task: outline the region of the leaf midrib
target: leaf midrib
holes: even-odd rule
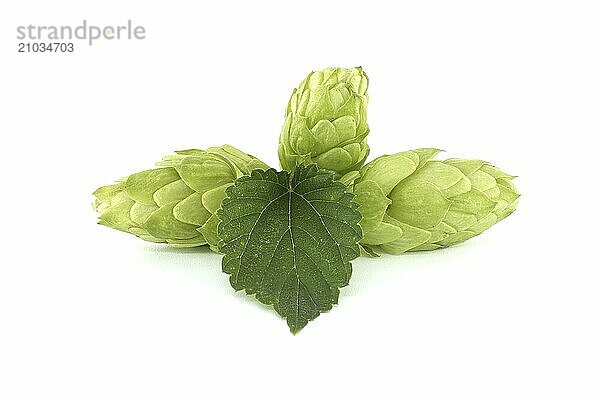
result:
[[[292,196],[295,194],[307,204],[308,204],[318,218],[331,240],[336,246],[340,263],[344,264],[344,260],[340,245],[333,236],[324,221],[324,217],[332,218],[321,214],[304,195],[319,191],[325,190],[328,188],[319,188],[311,190],[303,194],[293,191],[297,186],[306,181],[306,178],[292,187],[286,187],[277,182],[265,180],[257,180],[285,188],[285,192],[270,200],[262,209],[252,227],[247,235],[247,239],[240,254],[240,262],[246,252],[248,244],[251,240],[251,237],[263,215],[272,204],[286,195],[288,195],[288,228],[283,232],[275,246],[267,264],[267,269],[271,266],[282,239],[289,231],[292,248],[292,252],[293,260],[292,267],[283,282],[276,299],[278,303],[285,287],[285,283],[292,272],[295,274],[297,283],[296,288],[296,320],[300,319],[300,285],[302,285],[317,310],[321,311],[319,305],[313,298],[308,288],[301,280],[298,273],[296,255],[297,250],[294,240],[292,218]],[[304,251],[305,255],[311,262],[321,277],[331,289],[331,285],[325,277],[324,273],[318,264]],[[240,274],[245,265],[242,261],[238,268],[235,275],[235,282],[237,282]],[[261,276],[261,280],[256,289],[258,293],[266,274],[264,270]],[[308,234],[317,245],[318,243],[313,235],[300,226],[296,226]],[[339,204],[339,202],[322,199],[314,199],[314,201]],[[348,281],[348,274],[343,268],[346,279]]]

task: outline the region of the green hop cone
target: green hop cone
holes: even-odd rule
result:
[[[269,168],[265,163],[229,145],[224,145],[203,150],[185,150],[164,158],[157,168],[133,174],[113,185],[101,187],[94,192],[95,198],[94,207],[98,214],[99,224],[130,233],[150,242],[165,243],[180,247],[193,247],[209,244],[214,251],[218,243],[217,230],[218,219],[216,213],[225,195],[225,190],[240,176],[249,175],[252,170],[259,169],[265,170]]]
[[[432,160],[441,150],[426,148],[382,156],[366,164],[359,172],[354,182],[353,190],[363,218],[361,222],[364,236],[360,243],[369,250],[369,246],[377,246],[387,253],[398,254],[409,251],[433,250],[461,243],[481,233],[509,215],[515,210],[519,195],[512,181],[514,177],[483,161],[477,160],[450,159],[443,161]]]
[[[285,122],[280,136],[278,152],[281,165],[283,169],[291,171],[297,163],[316,163],[319,168],[333,171],[338,178],[350,171],[358,170],[363,164],[369,153],[366,137],[369,132],[366,117],[368,98],[368,78],[361,67],[355,68],[328,68],[321,71],[310,73],[293,92],[287,106]]]

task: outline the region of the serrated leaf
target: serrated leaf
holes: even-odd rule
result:
[[[243,290],[265,304],[273,305],[276,311],[285,318],[292,333],[296,333],[322,312],[330,310],[337,302],[340,288],[348,284],[352,271],[350,261],[360,255],[358,243],[362,236],[359,224],[361,217],[352,194],[345,191],[346,186],[339,182],[334,182],[333,173],[318,170],[315,165],[307,166],[300,165],[291,173],[286,171],[278,172],[272,169],[266,171],[254,170],[251,175],[239,178],[226,192],[227,198],[223,200],[218,215],[221,221],[218,227],[219,251],[223,253],[223,271],[230,275],[230,283],[235,290]]]

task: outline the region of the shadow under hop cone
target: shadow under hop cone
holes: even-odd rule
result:
[[[217,232],[218,219],[216,213],[225,195],[225,190],[240,176],[247,175],[254,169],[269,169],[265,163],[229,145],[200,150],[196,149],[179,151],[157,163],[159,167],[130,175],[113,185],[103,186],[95,191],[94,207],[98,214],[98,223],[111,228],[130,233],[150,242],[165,243],[181,247],[193,247],[209,244],[214,251],[218,243]]]
[[[293,92],[287,106],[285,122],[280,135],[278,152],[280,163],[283,169],[290,171],[299,163],[316,163],[318,167],[334,172],[338,178],[346,173],[360,168],[369,154],[369,149],[366,138],[369,132],[367,121],[368,85],[368,78],[361,67],[355,68],[329,68],[309,74]]]
[[[444,161],[432,160],[441,150],[425,148],[378,157],[361,168],[353,182],[355,201],[360,204],[359,210],[363,216],[361,223],[364,235],[360,243],[367,248],[377,246],[386,253],[397,254],[410,251],[432,250],[461,243],[481,233],[509,215],[515,210],[520,195],[512,182],[514,177],[481,160],[448,159]]]

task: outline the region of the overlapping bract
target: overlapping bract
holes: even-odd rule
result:
[[[440,150],[426,148],[382,156],[365,165],[360,171],[354,182],[355,201],[361,205],[359,209],[363,217],[361,224],[364,235],[361,244],[368,246],[378,246],[384,251],[394,255],[409,251],[432,250],[461,243],[481,233],[513,212],[518,202],[519,194],[511,181],[514,177],[483,161],[477,160],[450,159],[443,161],[432,160]]]
[[[216,212],[225,196],[225,190],[240,176],[249,174],[254,169],[269,169],[266,164],[254,157],[246,154],[230,145],[225,145],[204,150],[195,149],[180,151],[159,161],[157,168],[133,174],[113,185],[101,187],[93,193],[96,197],[94,207],[98,213],[99,223],[112,228],[133,234],[147,241],[169,244],[180,247],[193,247],[208,244],[215,250],[218,242],[216,227],[218,223]]]
[[[299,163],[316,163],[319,168],[330,170],[339,177],[350,171],[360,169],[369,153],[366,137],[369,132],[367,122],[368,78],[361,67],[356,68],[329,68],[309,74],[293,92],[287,106],[285,122],[280,136],[278,152],[281,165],[283,169],[290,171]]]

